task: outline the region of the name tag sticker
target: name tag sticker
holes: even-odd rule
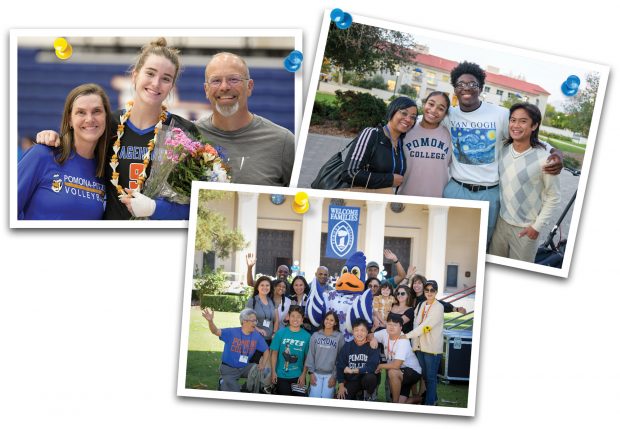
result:
[[[239,362],[244,363],[248,363],[248,356],[246,355],[240,355],[239,358]]]
[[[270,320],[264,320],[262,325],[264,326],[262,327],[269,328],[270,326]]]

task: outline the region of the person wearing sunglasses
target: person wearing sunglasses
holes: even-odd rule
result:
[[[442,197],[484,201],[489,201],[489,219],[487,233],[487,243],[490,243],[499,212],[500,201],[499,192],[499,154],[504,142],[508,138],[509,112],[506,108],[482,101],[480,96],[484,88],[486,73],[478,64],[465,61],[456,66],[451,72],[451,83],[458,101],[458,107],[450,107],[446,125],[450,131],[452,142],[452,161],[450,165],[450,180],[444,190]],[[553,150],[544,169],[545,173],[557,175],[561,172],[563,165],[561,152]]]
[[[438,288],[437,282],[433,280],[427,280],[424,285],[424,293],[426,300],[417,308],[414,320],[414,329],[410,332],[406,334],[406,338],[413,339],[413,349],[422,368],[422,373],[426,388],[425,405],[436,405],[437,399],[437,375],[443,352],[443,338],[444,310],[442,305],[436,299]]]
[[[287,129],[251,112],[248,105],[248,100],[254,89],[254,81],[250,76],[250,72],[246,62],[242,57],[226,52],[215,54],[206,67],[204,89],[213,109],[212,115],[199,119],[195,124],[205,139],[225,148],[232,170],[232,178],[235,183],[278,186],[288,186],[294,161],[295,143],[294,135]]]
[[[209,308],[205,308],[202,313],[203,317],[207,320],[211,333],[219,337],[224,343],[220,367],[220,382],[222,391],[240,392],[239,379],[248,377],[250,371],[253,367],[253,356],[257,351],[263,353],[258,365],[260,371],[269,366],[270,360],[269,349],[263,337],[255,329],[258,321],[256,312],[252,309],[245,309],[241,311],[239,316],[241,327],[219,329],[214,322],[215,312]]]
[[[405,334],[410,332],[413,328],[414,310],[411,305],[412,296],[411,291],[407,286],[399,286],[393,293],[396,299],[396,303],[393,304],[387,318],[397,315],[401,317],[403,321],[403,331]]]

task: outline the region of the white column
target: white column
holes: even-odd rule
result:
[[[426,256],[426,278],[436,280],[439,286],[438,297],[442,296],[444,291],[446,278],[446,252],[447,238],[448,216],[449,207],[435,206],[429,206],[428,219],[427,249]]]
[[[367,259],[367,263],[370,261],[376,261],[383,271],[383,255],[385,231],[385,215],[387,202],[366,201],[365,243],[363,250]]]
[[[310,208],[303,216],[302,221],[301,244],[301,258],[300,265],[305,274],[306,279],[310,282],[313,278],[317,268],[320,264],[321,248],[321,235],[323,204],[323,197],[309,197]]]
[[[242,274],[242,280],[245,280],[247,266],[245,259],[245,255],[248,251],[256,254],[257,246],[257,229],[258,207],[258,200],[259,194],[253,193],[237,192],[238,199],[237,214],[237,222],[236,227],[243,235],[245,241],[249,243],[248,247],[244,250],[235,253],[235,264],[234,271]]]

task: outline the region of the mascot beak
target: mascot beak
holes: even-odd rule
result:
[[[340,291],[357,292],[362,292],[364,289],[364,283],[356,276],[350,273],[343,273],[336,283],[336,290]]]

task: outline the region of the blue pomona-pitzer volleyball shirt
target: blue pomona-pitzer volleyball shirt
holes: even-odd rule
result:
[[[35,145],[22,159],[18,164],[18,218],[24,220],[97,220],[102,219],[104,210],[105,192],[103,181],[95,176],[96,168],[96,159],[86,159],[74,152],[61,166],[56,162],[54,149],[43,145]]]

